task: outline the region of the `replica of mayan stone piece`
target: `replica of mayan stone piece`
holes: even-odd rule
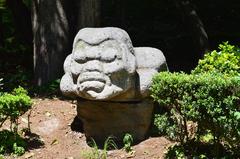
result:
[[[65,75],[61,78],[60,88],[64,95],[78,99],[77,111],[78,116],[83,123],[84,130],[86,137],[91,137],[98,141],[103,141],[109,136],[114,136],[121,140],[125,133],[131,133],[136,140],[141,140],[145,137],[151,122],[153,108],[153,104],[149,97],[149,89],[153,75],[160,71],[165,71],[168,69],[164,55],[160,50],[148,47],[140,47],[134,48],[128,34],[120,28],[108,27],[106,28],[85,28],[79,31],[74,40],[72,53],[65,59],[64,66]]]

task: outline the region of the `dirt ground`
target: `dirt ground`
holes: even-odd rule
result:
[[[30,136],[28,143],[28,149],[26,153],[22,156],[17,158],[24,159],[30,158],[37,159],[81,159],[83,153],[91,149],[86,143],[86,139],[83,133],[73,130],[73,122],[76,115],[76,105],[73,101],[69,101],[57,99],[42,99],[38,98],[34,100],[34,104],[32,110],[28,112],[23,116],[19,118],[20,125],[20,129],[27,128],[28,122],[27,117],[29,113],[30,117],[30,126],[32,134],[26,134],[26,136]],[[169,146],[174,144],[163,137],[151,137],[134,146],[133,147],[133,151],[130,155],[121,149],[117,150],[108,151],[108,159],[123,159],[127,158],[142,159],[157,159],[163,158],[164,154]],[[6,158],[15,158],[10,156]]]

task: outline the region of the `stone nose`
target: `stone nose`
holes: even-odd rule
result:
[[[96,60],[91,60],[87,62],[84,64],[84,72],[91,72],[95,71],[98,72],[102,72],[103,70],[103,65],[100,61]]]

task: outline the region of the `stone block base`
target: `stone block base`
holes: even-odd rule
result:
[[[77,109],[78,117],[82,120],[83,124],[84,132],[87,138],[92,138],[98,142],[103,142],[107,137],[112,136],[118,141],[122,141],[123,137],[126,133],[130,133],[133,137],[135,141],[140,141],[144,139],[149,128],[151,123],[151,119],[153,111],[153,103],[147,100],[139,102],[107,102],[97,101],[79,100],[78,102]]]

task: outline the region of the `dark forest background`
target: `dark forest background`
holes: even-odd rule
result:
[[[219,44],[228,40],[230,44],[239,45],[240,39],[240,0],[234,0],[141,0],[70,0],[0,0],[0,78],[6,78],[9,73],[15,74],[21,72],[27,72],[33,83],[41,85],[61,77],[63,73],[62,65],[65,58],[71,51],[73,39],[80,28],[87,27],[105,27],[109,26],[120,27],[128,32],[135,47],[140,46],[148,46],[155,47],[163,51],[166,57],[170,71],[183,71],[188,72],[196,66],[198,61],[207,51],[216,49]]]

